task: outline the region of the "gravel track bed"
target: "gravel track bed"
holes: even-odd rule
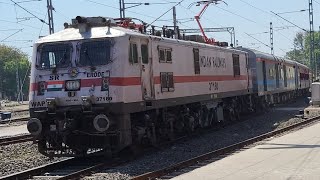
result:
[[[172,146],[167,148],[161,149],[157,152],[149,153],[125,165],[109,169],[103,170],[100,172],[84,178],[82,178],[87,180],[92,179],[98,180],[101,179],[109,179],[122,180],[129,179],[133,176],[163,168],[177,163],[203,154],[250,138],[278,129],[303,121],[304,119],[294,117],[300,112],[297,110],[290,109],[285,110],[275,107],[270,109],[270,111],[264,114],[250,118],[248,120],[240,122],[236,124],[228,126],[220,130],[200,135],[193,137],[186,141],[176,143]],[[296,102],[279,106],[280,107],[306,107],[302,99],[300,99]]]
[[[37,151],[37,145],[33,144],[31,143],[33,142],[23,142],[25,143],[11,144],[13,145],[0,146],[0,177],[25,170],[35,167],[36,167],[56,161],[61,159],[56,158],[52,160],[49,159],[49,158],[42,155]]]

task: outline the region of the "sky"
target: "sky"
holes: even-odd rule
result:
[[[248,47],[265,52],[270,53],[270,37],[269,33],[270,29],[270,22],[273,22],[274,32],[274,49],[275,55],[284,56],[286,52],[294,49],[293,40],[296,34],[304,29],[309,30],[309,14],[307,10],[309,7],[309,0],[224,0],[225,3],[222,2],[217,5],[210,5],[201,18],[201,23],[204,28],[234,27],[236,38],[239,46]],[[32,55],[32,44],[41,36],[45,36],[49,34],[48,25],[40,21],[41,19],[48,23],[47,12],[47,0],[0,0],[0,43],[18,48],[25,52],[30,56]],[[53,7],[55,8],[53,15],[55,32],[63,30],[63,23],[69,22],[77,16],[94,16],[119,17],[119,0],[52,0]],[[164,25],[173,25],[172,18],[172,11],[167,11],[181,0],[125,0],[126,3],[144,3],[148,2],[151,5],[143,5],[126,9],[126,17],[132,17],[137,18],[149,23],[155,22],[152,24],[160,27]],[[176,6],[178,24],[180,28],[198,28],[197,22],[192,18],[201,10],[202,6],[197,6],[193,5],[196,0],[185,0]],[[319,31],[320,21],[320,0],[313,0],[314,16],[314,29]],[[219,41],[230,42],[230,34],[226,32],[220,32],[216,33],[209,33],[206,35]],[[271,13],[271,11],[295,24],[295,26],[275,15]],[[154,21],[163,14],[159,21]],[[128,8],[130,4],[125,4]],[[301,12],[295,11],[306,10]],[[14,4],[15,1],[18,5]]]

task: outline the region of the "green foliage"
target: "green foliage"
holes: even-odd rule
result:
[[[23,93],[25,98],[28,94],[29,88],[29,76],[30,70],[29,72],[30,63],[28,60],[28,56],[20,50],[16,48],[7,46],[5,45],[0,45],[0,91],[3,95],[4,96],[9,98],[12,100],[16,100],[17,96],[17,89],[16,72],[18,68],[19,73],[19,77],[21,80],[23,84]],[[25,82],[22,81],[25,79]]]
[[[310,34],[308,33],[300,32],[298,33],[297,33],[295,38],[294,39],[294,50],[292,50],[286,53],[286,57],[293,60],[297,61],[310,67],[311,67],[310,60],[310,40],[311,42]],[[315,50],[315,57],[319,62],[320,60],[320,32],[314,32],[315,42],[315,46],[314,44]]]

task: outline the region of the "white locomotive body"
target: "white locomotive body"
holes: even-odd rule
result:
[[[40,153],[50,156],[74,156],[88,153],[90,149],[102,149],[113,152],[117,152],[133,144],[156,143],[163,139],[170,139],[176,134],[193,131],[197,128],[207,127],[222,122],[226,119],[237,120],[240,114],[264,108],[265,97],[260,97],[254,89],[255,80],[250,67],[248,53],[237,49],[221,47],[195,42],[149,35],[130,29],[121,27],[110,19],[100,17],[90,18],[76,17],[71,25],[67,25],[66,29],[43,38],[35,43],[32,64],[30,91],[30,114],[31,118],[28,124],[28,130],[38,141]]]

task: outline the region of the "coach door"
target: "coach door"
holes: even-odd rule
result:
[[[153,73],[152,68],[152,57],[150,44],[147,39],[142,39],[141,42],[140,47],[140,51],[141,75],[141,81],[143,97],[144,100],[149,100],[154,98],[154,96],[152,82]]]
[[[266,70],[266,66],[265,61],[262,61],[262,65],[263,77],[263,81],[264,91],[267,91],[267,81]]]
[[[276,76],[276,88],[279,88],[280,87],[279,74],[279,64],[277,63],[275,64]]]

